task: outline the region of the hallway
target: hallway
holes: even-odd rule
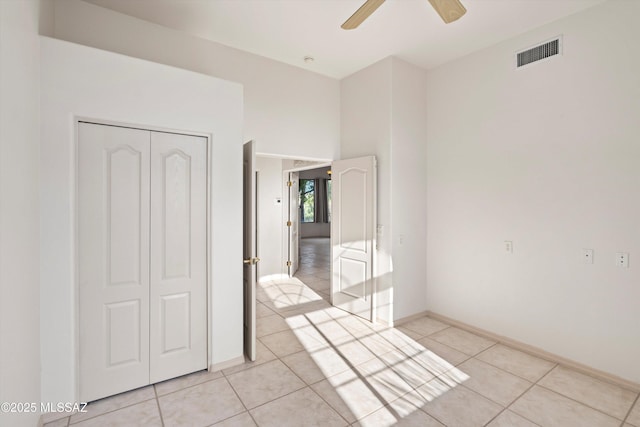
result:
[[[330,301],[330,279],[331,261],[330,238],[319,237],[301,239],[299,248],[300,256],[300,264],[298,270],[294,276],[299,279],[329,303]]]

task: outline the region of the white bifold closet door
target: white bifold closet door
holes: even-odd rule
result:
[[[207,298],[206,143],[206,138],[87,123],[78,123],[78,199],[79,347],[80,400],[89,401],[207,368]]]

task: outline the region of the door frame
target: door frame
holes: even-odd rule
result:
[[[287,185],[290,172],[297,172],[321,168],[327,167],[331,167],[332,161],[318,160],[319,163],[311,165],[306,165],[282,170],[282,186],[283,202],[291,203],[289,187]],[[289,255],[289,247],[292,243],[287,225],[288,217],[289,214],[287,209],[282,208],[282,219],[281,223],[282,239],[281,270],[283,275],[288,276],[288,269],[286,265]],[[299,229],[298,235],[300,235],[300,227]]]
[[[259,234],[258,223],[258,210],[259,206],[258,189],[258,180],[259,172],[257,168],[256,143],[254,139],[243,143],[243,354],[252,362],[256,360],[256,348],[257,344],[256,327],[256,314],[257,286],[259,275],[258,238]]]
[[[293,278],[299,267],[300,254],[299,250],[300,242],[300,234],[301,228],[299,211],[300,207],[295,201],[299,202],[299,182],[300,180],[298,171],[293,171],[288,173],[287,181],[286,185],[287,189],[287,208],[288,212],[286,224],[288,233],[288,244],[286,262],[287,275]],[[292,175],[297,177],[292,179]],[[294,185],[294,179],[297,181]],[[291,186],[289,184],[290,180]],[[289,225],[291,221],[291,226]]]
[[[212,372],[212,345],[210,324],[212,320],[212,305],[210,301],[212,294],[212,268],[211,264],[212,244],[212,211],[211,207],[212,195],[212,175],[211,166],[213,162],[212,144],[213,134],[207,133],[169,128],[151,125],[114,121],[79,115],[74,115],[72,119],[73,133],[73,150],[70,161],[73,186],[71,197],[72,207],[72,249],[73,257],[72,274],[73,304],[74,308],[73,317],[73,334],[74,352],[73,369],[75,377],[73,382],[75,399],[78,400],[80,393],[80,325],[79,317],[80,313],[79,254],[79,206],[78,202],[79,164],[79,134],[78,130],[80,121],[101,125],[177,134],[206,138],[206,252],[206,323],[205,327],[207,344],[207,371]]]

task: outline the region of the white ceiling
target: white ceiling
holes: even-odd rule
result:
[[[469,12],[459,20],[447,25],[442,22],[427,0],[388,0],[356,30],[344,31],[339,27],[365,0],[84,0],[94,4],[196,36],[336,78],[342,78],[386,57],[393,55],[424,68],[429,69],[516,35],[605,1],[601,0],[461,0]],[[312,56],[316,60],[308,65],[302,60],[306,56]]]

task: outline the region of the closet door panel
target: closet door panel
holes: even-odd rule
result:
[[[150,347],[151,379],[152,383],[207,368],[206,287],[206,246],[207,224],[206,217],[207,183],[206,166],[207,153],[206,138],[158,132],[151,132],[151,269],[150,320],[151,324]]]
[[[78,124],[78,208],[79,310],[80,400],[90,401],[149,384],[149,196],[150,163],[149,152],[150,132],[140,130],[85,123]]]

